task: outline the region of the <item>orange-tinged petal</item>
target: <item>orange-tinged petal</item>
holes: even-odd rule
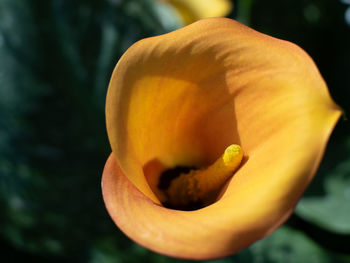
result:
[[[111,217],[124,232],[138,243],[158,252],[177,257],[203,259],[221,257],[233,253],[268,234],[286,220],[315,173],[324,151],[329,135],[341,113],[330,97],[326,85],[314,63],[305,52],[293,44],[264,35],[232,20],[219,18],[200,21],[184,28],[168,34],[139,41],[124,54],[114,70],[107,96],[106,109],[107,129],[113,152],[106,165],[103,178],[103,192],[106,205]],[[166,169],[180,165],[202,167],[213,163],[230,144],[239,144],[245,154],[244,163],[223,189],[217,202],[202,209],[188,212],[168,209],[161,206],[162,194],[157,191],[156,186],[160,173]]]
[[[229,14],[233,6],[231,0],[164,0],[162,1],[167,2],[173,6],[178,12],[183,20],[184,24],[189,24],[201,19],[205,18],[218,17],[223,17]]]

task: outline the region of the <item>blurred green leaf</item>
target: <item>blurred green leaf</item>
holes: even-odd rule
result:
[[[249,248],[254,256],[254,262],[266,262],[301,263],[305,262],[310,263],[322,263],[345,262],[350,262],[348,258],[342,258],[341,256],[332,254],[323,249],[313,241],[300,231],[296,231],[287,227],[282,227],[270,236],[260,241]]]
[[[296,207],[296,213],[301,217],[322,227],[335,233],[350,234],[350,157],[341,162],[332,170],[325,174],[324,185],[325,195],[319,196],[304,196]],[[346,141],[347,149],[348,156],[350,156],[350,141]]]
[[[285,226],[281,227],[269,236],[259,241],[231,257],[218,260],[208,261],[208,263],[227,263],[231,262],[236,263],[279,263],[277,262],[290,263],[346,263],[350,262],[350,257],[331,253],[329,251],[325,250],[316,243],[301,232]]]

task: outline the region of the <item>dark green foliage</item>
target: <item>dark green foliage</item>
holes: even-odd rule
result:
[[[74,261],[79,260],[83,261],[90,256],[90,248],[108,240],[120,249],[131,244],[115,227],[107,215],[101,196],[100,183],[103,166],[110,152],[104,121],[104,101],[110,75],[118,59],[126,48],[139,39],[166,31],[162,27],[148,1],[92,1],[36,0],[32,1],[18,0],[1,0],[0,5],[0,142],[0,190],[1,216],[0,220],[2,241],[19,250],[34,253],[39,253],[44,257],[57,256]]]

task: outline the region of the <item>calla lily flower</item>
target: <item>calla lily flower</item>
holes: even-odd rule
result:
[[[121,58],[114,71],[109,86],[106,103],[106,115],[107,127],[112,153],[106,163],[102,180],[102,190],[106,207],[115,224],[130,238],[144,247],[169,256],[191,259],[213,259],[233,254],[274,231],[290,216],[297,202],[314,176],[324,152],[330,134],[341,113],[340,109],[331,98],[326,85],[312,59],[300,48],[292,43],[264,35],[233,20],[222,18],[212,18],[199,21],[171,33],[142,40],[131,46]]]
[[[223,17],[229,14],[233,7],[232,1],[228,0],[158,0],[160,1],[168,3],[175,8],[176,11],[178,12],[182,19],[184,24],[187,25],[196,21],[204,18],[219,17]]]

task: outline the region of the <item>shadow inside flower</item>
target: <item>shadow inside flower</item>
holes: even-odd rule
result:
[[[166,190],[170,187],[172,181],[183,173],[187,174],[191,170],[201,169],[200,167],[182,166],[181,165],[170,168],[167,167],[157,159],[152,159],[143,166],[143,171],[146,179],[150,186],[152,190],[166,208],[188,211],[191,211],[203,208],[219,200],[227,188],[229,183],[234,176],[234,173],[232,173],[232,177],[228,179],[224,185],[220,188],[210,192],[208,196],[207,200],[201,200],[197,202],[193,203],[189,203],[184,206],[179,207],[175,207],[171,205],[171,203],[167,202]],[[244,156],[241,163],[240,168],[249,160],[249,156]]]

